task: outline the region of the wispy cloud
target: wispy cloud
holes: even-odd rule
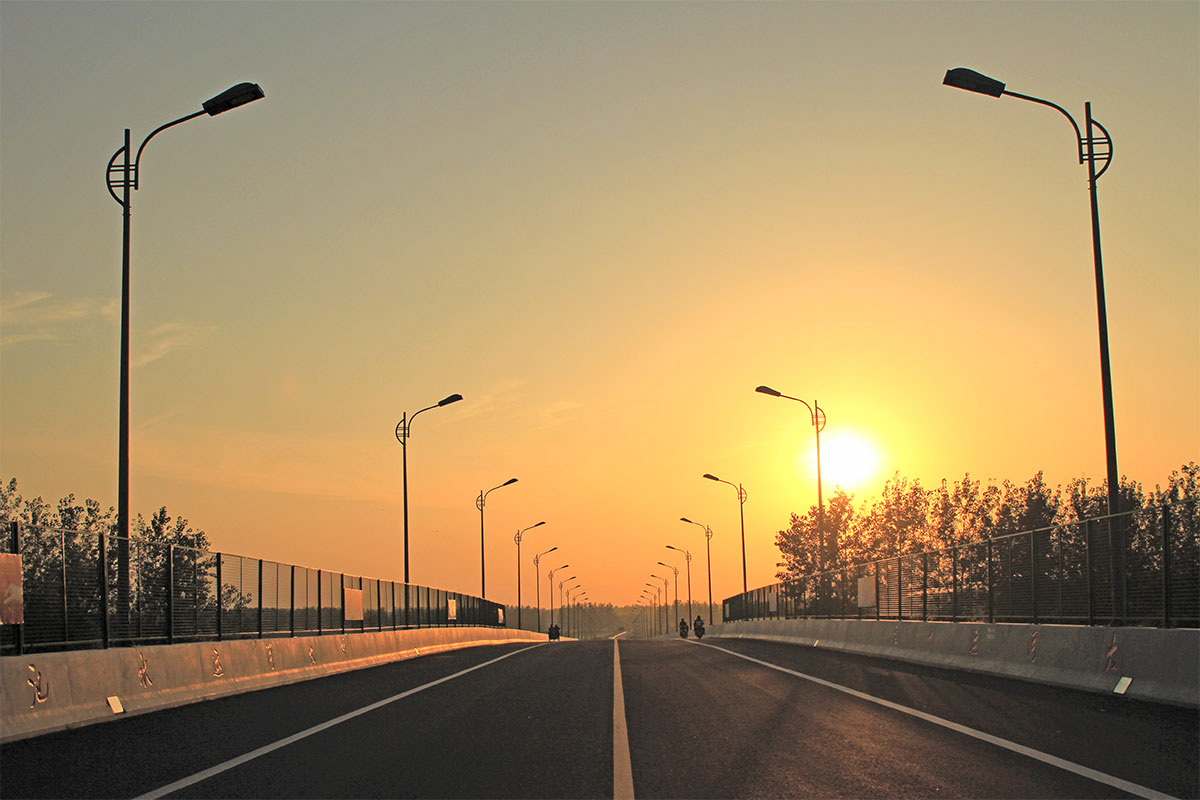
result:
[[[113,299],[83,298],[67,301],[55,302],[51,293],[43,291],[26,292],[6,292],[0,304],[0,324],[3,328],[3,333],[0,337],[0,348],[6,350],[21,343],[32,341],[55,341],[70,338],[72,327],[91,320],[115,321],[118,317],[118,303]]]
[[[539,428],[543,429],[555,427],[571,421],[574,417],[574,412],[584,406],[580,402],[562,400],[542,406],[537,409],[537,414],[540,421]]]
[[[148,331],[144,336],[144,343],[133,359],[133,365],[140,367],[160,359],[176,350],[187,348],[196,344],[216,330],[215,326],[203,326],[181,321],[175,321],[162,324]]]

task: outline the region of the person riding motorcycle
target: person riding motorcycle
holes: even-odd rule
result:
[[[701,616],[698,615],[693,624],[693,630],[697,640],[703,637],[705,630],[705,626]]]
[[[688,632],[689,628],[686,620],[681,618],[679,622],[679,633],[682,638],[686,639],[688,636]]]

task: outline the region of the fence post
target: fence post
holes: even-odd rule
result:
[[[951,547],[952,569],[952,597],[951,622],[957,622],[958,610],[958,547]]]
[[[1163,551],[1162,562],[1162,596],[1163,612],[1162,623],[1164,628],[1168,628],[1172,625],[1170,612],[1171,606],[1170,579],[1171,564],[1170,543],[1171,514],[1169,505],[1164,503],[1161,510],[1162,514],[1162,547]]]
[[[319,569],[317,571],[317,629],[318,635],[323,635],[323,622],[322,618],[323,614],[323,571]]]
[[[1036,530],[1030,532],[1031,562],[1030,561],[1031,571],[1032,622],[1036,625],[1039,621],[1038,606],[1037,563],[1036,551],[1037,543]]]
[[[65,531],[60,531],[60,545],[62,593],[63,600],[62,604],[63,624],[63,642],[70,642],[69,617],[68,608],[66,562],[67,560],[65,546]]]
[[[896,558],[897,571],[896,582],[897,616],[898,621],[903,621],[903,610],[902,606],[903,600],[903,587],[902,556],[898,555]]]
[[[220,641],[223,637],[223,602],[222,553],[215,553],[216,559],[216,630],[217,640]]]
[[[345,590],[346,586],[345,579],[345,573],[340,573],[340,592],[342,616],[342,624],[341,626],[343,635],[346,631],[345,599]]]
[[[174,544],[168,544],[167,551],[167,600],[166,605],[167,623],[167,640],[168,644],[174,644],[174,596],[175,592],[174,587]]]
[[[922,553],[923,571],[923,597],[922,620],[928,622],[928,551]]]
[[[108,582],[106,540],[105,534],[102,530],[98,535],[98,550],[99,562],[98,566],[99,588],[99,596],[101,612],[100,620],[102,647],[106,649],[109,647],[109,615],[107,589]]]
[[[12,552],[21,556],[21,549],[20,524],[17,520],[11,520],[11,538]],[[16,654],[20,655],[24,653],[24,632],[25,624],[16,625],[15,638]],[[23,574],[20,577],[23,583]],[[22,564],[22,572],[23,572],[24,564]]]
[[[880,607],[879,584],[879,570],[880,562],[876,561],[874,564],[873,575],[875,590],[875,617],[876,621],[880,621]]]
[[[295,637],[295,628],[296,584],[295,580],[296,576],[296,566],[291,564],[290,569],[290,608],[289,628],[291,637]]]
[[[988,587],[988,622],[993,624],[994,620],[993,576],[993,569],[992,565],[993,557],[993,542],[990,537],[987,541],[986,558],[987,558],[986,571]]]
[[[1087,578],[1086,582],[1088,605],[1088,625],[1094,625],[1095,609],[1095,601],[1093,581],[1092,577],[1093,569],[1093,559],[1091,546],[1094,520],[1089,519],[1085,521],[1085,546]]]
[[[263,587],[264,583],[263,579],[264,575],[263,559],[258,559],[258,586],[257,590],[258,598],[257,621],[258,638],[263,638],[263,608],[264,604]]]

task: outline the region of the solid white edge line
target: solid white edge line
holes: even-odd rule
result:
[[[994,745],[1149,800],[1178,800],[1172,796],[1098,771],[1084,766],[937,716],[870,695],[860,691],[710,644],[702,645],[818,684],[926,721]]]
[[[199,782],[330,728],[399,700],[462,676],[515,655],[540,646],[543,642],[502,655],[496,658],[394,695],[314,726],[179,780],[138,796],[136,800],[150,800],[163,797],[173,792]]]
[[[613,703],[613,794],[614,800],[634,800],[631,760],[625,712],[618,639],[614,638],[613,684],[614,688]]]

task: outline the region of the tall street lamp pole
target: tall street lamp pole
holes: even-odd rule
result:
[[[969,69],[960,67],[948,70],[942,84],[994,97],[1008,96],[1053,108],[1065,116],[1071,124],[1075,134],[1078,163],[1087,165],[1097,311],[1102,396],[1105,436],[1108,515],[1120,514],[1120,488],[1115,439],[1115,418],[1112,389],[1107,319],[1098,210],[1097,181],[1110,165],[1113,152],[1113,143],[1107,129],[1092,117],[1090,101],[1085,103],[1085,136],[1072,115],[1059,105],[1043,99],[1006,90],[1004,83]],[[1125,540],[1124,531],[1114,518],[1109,525],[1111,593],[1115,616],[1121,620],[1125,615],[1124,558]],[[1096,136],[1093,129],[1099,129],[1100,136]],[[1097,161],[1102,165],[1097,172]]]
[[[668,606],[667,606],[669,591],[669,580],[666,578],[652,573],[650,576],[663,581],[662,594],[663,615],[664,623],[668,623]]]
[[[701,477],[729,485],[736,490],[739,501],[742,553],[743,579],[743,595],[748,591],[745,540],[744,513],[744,505],[747,499],[747,494],[743,487],[739,484],[734,484],[728,481],[723,480],[711,474],[706,473]],[[710,625],[711,623],[711,611],[710,613]],[[711,595],[710,597],[710,607],[711,605]]]
[[[684,553],[687,571],[688,597],[688,620],[692,619],[692,597],[690,575],[690,562],[692,557],[689,551],[669,545],[665,548]]]
[[[1074,119],[1064,108],[1046,100],[1006,90],[1004,83],[962,67],[948,70],[943,81],[945,85],[995,97],[1009,96],[1050,107],[1062,113],[1072,125],[1076,136],[1078,164],[1087,164],[1095,279],[1106,453],[1108,514],[1113,515],[1120,513],[1119,484],[1115,438],[1115,427],[1109,352],[1107,319],[1098,210],[1097,181],[1110,165],[1113,151],[1112,139],[1106,129],[1091,116],[1091,102],[1085,103],[1085,137]],[[1100,135],[1095,135],[1093,128],[1099,129]],[[1097,161],[1102,164],[1097,172]]]
[[[712,610],[713,605],[712,600],[711,569],[711,540],[713,533],[709,526],[694,522],[686,518],[680,517],[681,521],[697,525],[703,529],[706,537],[707,564],[708,576],[708,612],[710,619],[708,624],[713,625]]]
[[[574,629],[577,631],[576,638],[582,640],[584,631],[583,623],[584,603],[590,603],[590,598],[585,590],[581,595],[577,596],[575,608],[575,624]]]
[[[576,576],[571,576],[567,578],[560,580],[558,584],[560,604],[560,621],[564,621],[564,616],[565,610],[563,606],[563,588],[565,584],[575,579]]]
[[[831,542],[830,553],[826,553],[823,511],[822,484],[820,458],[820,433],[826,425],[826,414],[815,399],[812,406],[802,399],[785,395],[767,386],[758,386],[755,391],[771,396],[794,400],[805,405],[810,412],[811,424],[815,427],[816,443],[817,487],[818,497],[818,538],[817,573],[824,572],[826,563],[836,560],[826,556],[835,556],[837,548],[835,543]]]
[[[520,530],[515,534],[514,539],[517,550],[517,596],[518,618],[518,629],[521,629],[522,616],[521,595],[521,569],[520,546],[525,532],[534,528],[544,525],[546,521],[541,521],[531,526]]]
[[[660,595],[661,589],[651,582],[646,582],[645,585],[648,589],[648,595],[651,602],[652,618],[654,621],[654,627],[657,633],[659,623],[658,612],[658,607],[660,604]],[[664,624],[663,632],[666,633],[666,627]]]
[[[554,608],[553,599],[554,573],[569,566],[569,564],[564,564],[548,571],[548,580],[549,614],[549,625],[553,627],[554,621]]]
[[[563,609],[563,616],[567,624],[568,635],[574,635],[570,632],[573,631],[571,611],[572,605],[572,593],[580,590],[583,586],[579,583],[566,587],[566,603]]]
[[[411,425],[416,416],[425,411],[445,406],[463,400],[462,394],[452,394],[432,406],[423,408],[416,412],[410,418],[405,411],[401,420],[397,425],[395,431],[396,438],[402,446],[403,496],[403,515],[404,537],[403,543],[404,555],[404,581],[407,585],[410,579],[409,564],[409,520],[408,497],[407,464],[407,441],[411,434]]]
[[[481,598],[486,599],[486,566],[484,542],[484,510],[486,503],[486,496],[497,489],[516,483],[518,479],[514,477],[499,485],[490,489],[485,492],[481,490],[480,495],[477,497],[476,504],[480,512],[481,552]]]
[[[144,138],[135,154],[131,153],[131,130],[124,129],[124,143],[112,156],[106,167],[106,183],[111,196],[123,208],[121,327],[119,394],[118,495],[118,606],[127,611],[129,606],[129,555],[128,544],[130,532],[129,498],[130,322],[130,287],[131,279],[130,256],[132,191],[137,191],[140,183],[140,157],[148,142],[161,131],[203,115],[215,116],[264,97],[264,91],[255,83],[240,83],[203,103],[202,109],[160,126]]]
[[[557,546],[555,546],[534,556],[533,561],[535,568],[535,589],[538,621],[537,624],[537,632],[541,633],[540,620],[540,568],[539,566],[541,557],[558,549]]]
[[[665,562],[659,561],[658,564],[667,567],[673,571],[674,583],[674,616],[678,617],[679,608],[678,589],[678,568]]]

